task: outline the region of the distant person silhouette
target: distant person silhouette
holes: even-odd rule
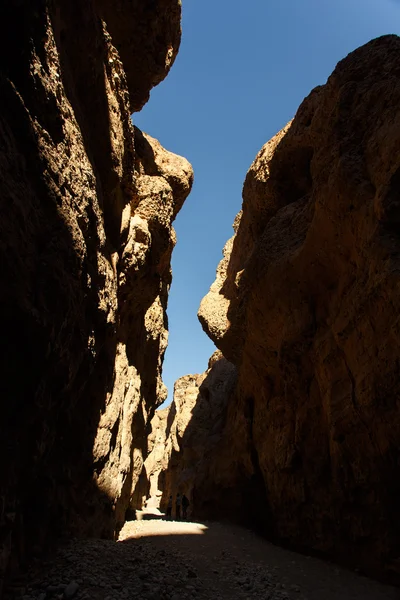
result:
[[[176,509],[176,520],[180,520],[181,514],[181,497],[179,493],[178,493],[176,497],[176,503],[175,507]]]
[[[170,495],[168,501],[166,515],[169,520],[172,516],[172,506],[173,502],[172,495]]]
[[[181,502],[182,504],[182,516],[185,521],[187,518],[187,510],[189,506],[189,501],[185,494],[183,494]]]

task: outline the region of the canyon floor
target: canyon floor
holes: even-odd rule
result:
[[[400,600],[400,590],[368,579],[353,572],[321,560],[291,552],[275,546],[245,529],[226,524],[181,522],[150,519],[127,522],[121,531],[118,542],[106,540],[71,540],[46,562],[37,562],[25,577],[13,583],[5,594],[8,599],[20,597],[24,600],[161,600],[249,600],[253,599],[272,600]]]

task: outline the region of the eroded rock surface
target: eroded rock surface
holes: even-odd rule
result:
[[[328,553],[384,575],[397,568],[400,557],[398,507],[400,500],[399,469],[400,425],[399,410],[400,387],[399,370],[400,247],[399,226],[400,168],[398,145],[400,133],[400,37],[388,36],[369,42],[340,62],[326,84],[312,91],[301,105],[293,121],[261,149],[247,175],[243,191],[243,207],[235,222],[235,236],[227,243],[216,281],[200,306],[199,317],[206,332],[238,370],[235,406],[229,409],[225,448],[233,447],[230,464],[233,482],[240,471],[246,480],[257,477],[258,495],[265,500],[255,511],[268,516],[265,529],[282,541]]]
[[[236,381],[236,368],[224,358],[217,350],[210,359],[207,371],[202,374],[188,375],[182,377],[175,382],[173,403],[167,408],[157,411],[151,423],[151,432],[148,439],[148,455],[144,464],[144,485],[140,486],[138,502],[144,503],[148,495],[147,508],[160,508],[165,511],[169,496],[173,495],[175,513],[175,499],[177,493],[186,494],[190,502],[189,515],[202,516],[205,496],[205,486],[208,476],[208,468],[214,464],[212,459],[216,448],[221,439],[226,420],[227,405]]]
[[[180,0],[135,2],[128,0],[111,4],[99,1],[17,1],[0,7],[0,70],[0,290],[2,342],[1,358],[0,483],[0,576],[12,555],[13,564],[48,544],[49,538],[67,533],[110,537],[123,518],[141,468],[149,423],[156,406],[166,397],[160,371],[167,340],[166,303],[171,278],[170,257],[176,238],[171,224],[191,187],[192,171],[188,161],[164,150],[157,141],[134,129],[129,115],[146,101],[151,88],[167,74],[180,44]]]

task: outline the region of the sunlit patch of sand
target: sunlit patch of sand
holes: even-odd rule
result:
[[[178,521],[157,520],[135,521],[126,522],[119,535],[119,541],[121,541],[132,538],[150,537],[154,536],[183,535],[203,535],[208,528],[205,524],[197,523]]]

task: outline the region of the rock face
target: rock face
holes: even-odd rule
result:
[[[67,532],[85,535],[112,536],[117,524],[122,522],[141,469],[149,424],[156,406],[166,398],[160,372],[167,339],[166,303],[171,278],[170,257],[176,238],[171,224],[190,190],[193,175],[188,161],[164,150],[157,141],[134,129],[129,115],[147,100],[151,87],[165,77],[176,55],[180,37],[180,0],[102,2],[95,0],[18,1],[0,7],[0,211],[0,289],[2,344],[1,355],[0,484],[0,577],[12,555],[14,563],[47,544],[50,537]]]
[[[236,368],[217,351],[211,357],[207,371],[203,374],[187,375],[177,380],[174,387],[174,398],[170,407],[156,412],[151,424],[152,429],[148,439],[148,455],[144,464],[144,480],[149,485],[140,487],[140,501],[144,503],[146,496],[150,496],[146,506],[166,509],[169,496],[173,495],[174,505],[177,493],[185,493],[190,502],[190,514],[200,517],[204,514],[203,506],[206,496],[205,484],[208,478],[208,468],[214,464],[212,458],[221,439],[226,421],[226,411],[236,380]]]
[[[395,567],[400,555],[398,507],[400,502],[400,422],[399,411],[400,387],[399,369],[400,355],[400,239],[399,235],[400,157],[398,150],[400,131],[400,37],[388,36],[369,42],[340,62],[326,84],[312,91],[301,105],[293,121],[261,149],[247,175],[243,191],[243,207],[234,224],[235,235],[226,245],[215,282],[201,304],[199,318],[206,332],[239,371],[234,405],[229,409],[225,447],[231,446],[231,481],[241,472],[246,479],[257,477],[258,495],[266,499],[257,511],[268,516],[265,525],[270,535],[298,546],[328,553],[382,574]]]

